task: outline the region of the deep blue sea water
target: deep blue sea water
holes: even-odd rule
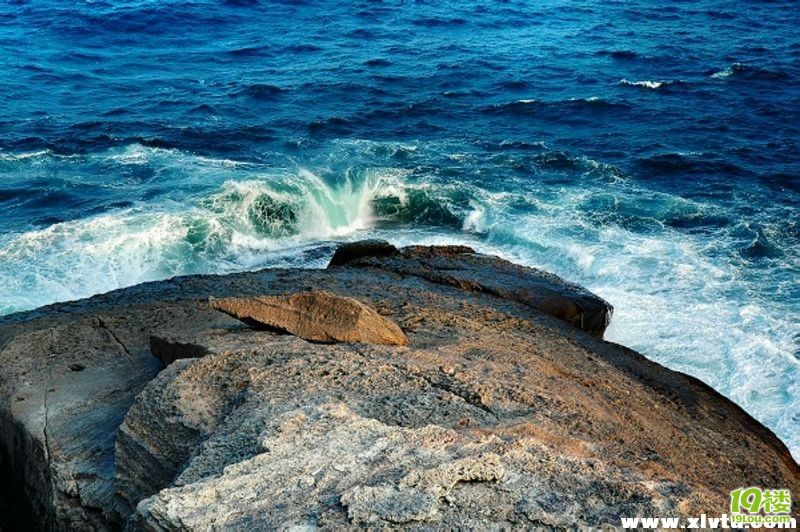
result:
[[[0,6],[0,315],[178,274],[232,271],[278,265],[322,266],[330,255],[313,249],[340,240],[380,236],[398,244],[460,242],[574,279],[609,300],[617,309],[606,338],[635,348],[664,365],[695,375],[731,398],[777,432],[800,457],[800,31],[800,6],[794,1],[605,1],[429,2],[89,1],[17,0]]]

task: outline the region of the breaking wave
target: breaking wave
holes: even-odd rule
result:
[[[621,79],[618,85],[650,89],[658,89],[670,84],[670,81],[653,81],[649,80],[637,81],[632,81],[625,79]]]
[[[140,199],[85,217],[87,204],[79,198],[81,189],[94,198],[105,176],[50,183],[60,189],[59,198],[74,197],[75,213],[62,214],[63,219],[23,232],[6,232],[0,239],[0,314],[31,308],[55,301],[70,300],[145,281],[192,273],[241,270],[270,264],[275,255],[316,242],[353,237],[365,229],[398,226],[434,226],[460,230],[475,200],[468,187],[428,183],[409,179],[410,170],[395,168],[346,167],[334,175],[323,177],[301,166],[273,169],[254,163],[202,157],[180,152],[137,145],[93,155],[73,157],[76,172],[100,172],[112,165],[133,180],[128,184],[129,194]],[[0,197],[0,205],[14,206],[23,200],[29,213],[35,201],[48,205],[42,198],[54,193],[43,184],[41,189],[29,189],[27,195],[13,194]],[[7,164],[64,164],[54,155],[42,151],[35,154],[3,155]]]

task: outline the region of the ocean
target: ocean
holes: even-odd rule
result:
[[[605,338],[633,348],[660,363],[704,380],[774,430],[800,458],[800,34],[800,9],[795,1],[514,1],[503,2],[309,1],[14,1],[0,5],[0,315],[176,275],[230,272],[274,266],[324,267],[337,242],[380,237],[397,244],[463,243],[576,281],[613,303],[616,313]]]

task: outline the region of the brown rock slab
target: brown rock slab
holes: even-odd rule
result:
[[[311,342],[328,343],[348,342],[403,346],[408,344],[408,339],[397,324],[379,314],[373,309],[352,298],[341,296],[325,291],[310,291],[282,296],[263,296],[247,298],[210,299],[210,305],[214,308],[248,323],[259,325],[289,333]]]

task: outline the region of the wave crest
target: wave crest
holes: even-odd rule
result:
[[[9,298],[0,308],[3,313],[39,306],[55,300],[70,300],[141,282],[185,274],[234,271],[271,264],[272,254],[332,239],[348,238],[369,227],[432,226],[459,229],[470,209],[471,194],[454,186],[438,186],[407,182],[408,171],[389,168],[367,169],[353,166],[336,178],[325,179],[306,169],[257,177],[249,170],[246,178],[226,180],[209,193],[204,191],[178,202],[165,197],[161,202],[139,204],[89,217],[57,223],[42,229],[3,235],[0,239],[0,282]],[[145,159],[170,154],[137,149],[109,155],[118,159],[115,164],[142,164]],[[25,287],[34,287],[38,288],[34,294]]]
[[[716,79],[723,79],[736,78],[757,81],[780,81],[788,79],[789,75],[785,72],[781,71],[775,71],[755,66],[739,63],[734,63],[725,69],[712,73],[710,77]]]
[[[622,86],[626,86],[642,88],[649,89],[658,89],[663,87],[669,84],[671,82],[665,81],[654,81],[648,80],[636,81],[632,81],[625,79],[621,79],[618,84]]]

